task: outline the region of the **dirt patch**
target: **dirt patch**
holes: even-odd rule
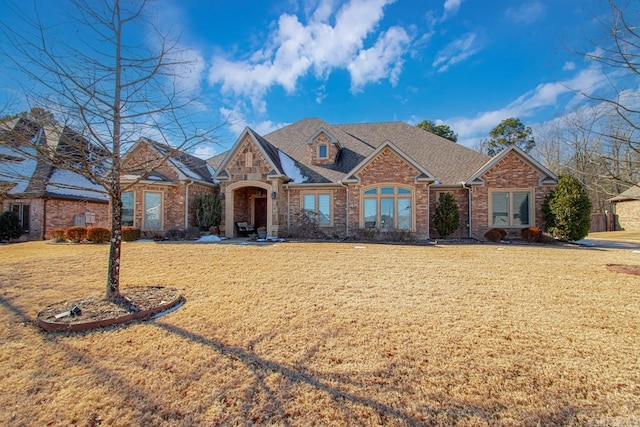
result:
[[[607,264],[606,267],[608,270],[620,273],[640,276],[640,265],[618,264]]]
[[[37,315],[40,326],[47,330],[84,330],[107,326],[147,317],[166,310],[178,304],[182,298],[176,289],[159,286],[138,286],[129,288],[123,293],[123,301],[116,303],[105,299],[104,293],[95,293],[83,298],[58,302],[42,309]]]

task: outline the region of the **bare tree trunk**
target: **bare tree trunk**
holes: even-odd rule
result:
[[[111,214],[112,218],[111,225],[112,230],[111,234],[108,271],[106,291],[106,298],[110,300],[115,301],[120,298],[120,287],[119,289],[120,275],[121,247],[122,237],[122,205],[121,197],[113,197],[111,205]],[[120,184],[118,180],[114,180],[114,193],[120,194]]]

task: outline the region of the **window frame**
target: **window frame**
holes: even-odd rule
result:
[[[535,188],[495,188],[488,191],[488,226],[494,228],[509,228],[522,229],[530,227],[535,227]],[[529,219],[529,224],[514,224],[515,220],[514,198],[513,195],[524,193],[528,194],[529,200],[529,207],[528,211]],[[494,194],[498,194],[501,193],[508,193],[508,207],[507,218],[508,220],[506,224],[496,224],[494,221]]]
[[[360,216],[361,228],[374,228],[385,230],[404,230],[415,231],[416,227],[415,193],[417,189],[408,185],[393,183],[379,183],[361,188],[361,212]],[[411,211],[410,228],[399,228],[399,224],[401,217],[399,210],[399,200],[409,200]],[[389,200],[393,200],[393,214],[392,212],[393,224],[391,227],[382,227],[382,203]],[[372,221],[367,220],[365,209],[368,200],[375,200],[376,219],[374,227],[369,226]],[[408,191],[408,193],[402,193],[399,191]],[[392,194],[388,189],[393,188]]]
[[[128,226],[135,227],[135,211],[136,199],[136,195],[135,191],[127,191],[122,193],[122,196],[126,194],[131,194],[132,196],[132,212],[131,225],[125,225],[124,220],[124,201],[123,196],[122,199],[122,205],[123,211],[121,220],[121,224],[124,228],[124,226]]]
[[[17,214],[19,219],[19,223],[22,230],[22,234],[28,234],[30,230],[30,216],[31,214],[30,203],[23,203],[17,202],[19,203],[9,203],[9,210]],[[18,207],[18,212],[15,212],[15,207]],[[25,206],[26,207],[26,222],[25,220]],[[25,221],[27,226],[25,228]]]
[[[318,223],[318,226],[323,228],[334,227],[334,220],[333,191],[326,191],[318,190],[316,191],[305,191],[301,193],[300,207],[301,211],[307,211],[312,212],[315,217],[316,221],[319,217],[320,207],[320,196],[329,196],[329,224],[322,224]],[[305,206],[305,200],[306,196],[314,196],[314,210],[306,209]]]
[[[319,144],[317,148],[317,153],[318,159],[328,159],[329,157],[329,152],[328,145],[326,144]],[[324,156],[322,155],[321,150],[323,147],[324,149]]]
[[[144,191],[143,195],[142,224],[142,231],[164,231],[164,193],[159,191]],[[160,209],[159,228],[149,228],[147,224],[147,194],[155,194],[160,196],[159,211]]]

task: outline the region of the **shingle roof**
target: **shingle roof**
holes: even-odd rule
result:
[[[628,189],[617,196],[610,199],[608,201],[615,202],[633,200],[640,200],[640,182]]]
[[[142,141],[155,148],[162,156],[171,155],[170,160],[173,165],[185,176],[191,179],[195,179],[209,183],[213,183],[214,182],[211,168],[205,160],[199,158],[179,150],[177,150],[168,145],[153,141],[147,138],[141,138]]]
[[[297,162],[300,166],[313,172],[308,175],[311,179],[306,182],[337,182],[381,145],[388,141],[432,174],[442,184],[456,184],[467,179],[488,161],[489,157],[426,131],[403,122],[392,122],[331,125],[317,118],[309,118],[294,123],[264,136],[265,140],[274,147],[281,150]],[[337,139],[343,148],[334,164],[325,166],[309,164],[309,148],[306,143],[322,126]]]

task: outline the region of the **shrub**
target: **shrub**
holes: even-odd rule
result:
[[[298,214],[295,221],[293,235],[299,238],[306,239],[326,239],[327,236],[321,230],[312,212],[307,211],[303,209]]]
[[[184,230],[184,238],[190,240],[196,240],[200,238],[201,236],[200,229],[197,227],[189,227],[188,229]]]
[[[82,226],[75,226],[69,228],[65,231],[65,235],[66,239],[70,241],[75,243],[79,243],[86,239],[87,235],[87,228]]]
[[[526,242],[535,243],[533,242],[538,242],[541,240],[542,230],[536,227],[529,227],[521,230],[521,236]]]
[[[487,231],[484,236],[487,240],[494,242],[498,242],[505,238],[507,234],[505,230],[497,228],[494,228]]]
[[[126,227],[122,227],[122,240],[128,242],[139,240],[141,236],[141,230],[137,228],[129,226],[124,226]]]
[[[207,230],[212,226],[219,226],[221,221],[222,205],[219,195],[215,194],[197,194],[194,199],[194,210],[196,217],[196,221],[201,231]]]
[[[16,239],[20,237],[23,231],[21,227],[19,218],[17,214],[11,211],[7,211],[0,215],[0,241],[8,241],[12,239]]]
[[[543,214],[546,230],[553,234],[557,238],[564,241],[571,240],[579,240],[583,238],[588,234],[590,226],[591,203],[587,193],[580,181],[577,179],[568,175],[561,175],[557,185],[545,200],[543,206]]]
[[[459,210],[452,193],[440,193],[439,199],[435,209],[434,225],[440,237],[445,238],[454,233],[459,228]]]
[[[54,241],[55,242],[61,242],[65,241],[65,230],[63,229],[51,229],[47,234],[49,239]]]
[[[185,231],[180,229],[174,228],[175,229],[171,229],[166,232],[164,237],[169,240],[179,240],[184,239],[185,235]]]
[[[87,240],[91,241],[95,243],[104,243],[109,241],[111,236],[111,232],[109,229],[101,227],[93,227],[88,229],[87,234]]]

